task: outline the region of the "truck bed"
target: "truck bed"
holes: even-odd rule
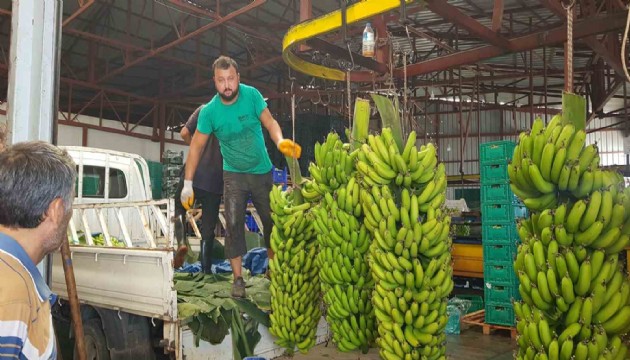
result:
[[[91,246],[75,246],[70,246],[78,295],[82,303],[168,321],[175,321],[177,317],[177,296],[173,288],[173,270],[172,266],[173,256],[172,251],[165,249],[112,248]],[[61,254],[56,252],[53,256],[52,271],[52,291],[64,298],[68,298],[62,262]]]

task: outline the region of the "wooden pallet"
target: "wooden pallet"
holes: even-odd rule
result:
[[[485,323],[485,310],[482,310],[477,311],[473,312],[466,315],[461,319],[462,323],[474,326],[481,326],[484,335],[490,335],[493,330],[510,331],[510,335],[512,339],[516,339],[516,328],[507,326],[490,324]]]

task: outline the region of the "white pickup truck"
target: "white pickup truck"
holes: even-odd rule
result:
[[[177,294],[174,288],[173,249],[176,245],[173,228],[174,203],[172,199],[152,200],[149,171],[146,161],[138,155],[108,150],[82,147],[65,147],[76,163],[78,175],[77,194],[73,208],[74,213],[69,228],[71,254],[89,358],[101,360],[118,359],[232,359],[232,348],[229,336],[218,346],[202,341],[195,347],[192,331],[180,324],[177,311]],[[67,294],[61,256],[57,252],[52,260],[51,289],[62,298],[62,315],[68,313]],[[284,351],[275,345],[267,329],[260,325],[259,330],[262,337],[254,351],[257,355],[270,359],[281,355]],[[324,341],[326,333],[325,323],[321,320],[318,332],[318,342]],[[93,246],[96,240],[104,242],[104,246]],[[95,233],[103,234],[97,239],[91,236]]]

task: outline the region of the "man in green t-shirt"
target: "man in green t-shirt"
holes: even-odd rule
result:
[[[270,235],[273,224],[271,217],[269,194],[273,185],[271,172],[272,166],[265,144],[262,131],[262,125],[266,128],[272,140],[284,155],[299,158],[301,151],[300,146],[288,139],[284,139],[280,126],[271,114],[263,97],[257,89],[241,83],[237,63],[229,57],[221,56],[213,64],[214,82],[217,93],[203,108],[199,115],[197,129],[193,137],[186,163],[185,180],[181,195],[182,204],[191,204],[194,194],[192,181],[203,150],[210,135],[214,134],[219,141],[223,158],[225,215],[227,224],[225,244],[225,255],[230,261],[234,276],[232,297],[245,297],[245,283],[241,275],[242,257],[247,252],[244,233],[245,213],[249,194],[262,221],[265,244],[267,248],[269,259],[273,258],[273,253],[270,247]]]

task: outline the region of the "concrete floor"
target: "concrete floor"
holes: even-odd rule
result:
[[[513,359],[513,351],[516,347],[515,341],[511,339],[508,331],[496,331],[489,335],[483,335],[480,327],[472,327],[461,331],[460,335],[449,335],[447,338],[447,358],[450,360],[506,360]],[[343,353],[336,350],[335,345],[329,342],[328,346],[321,344],[315,347],[307,354],[296,354],[292,357],[284,356],[276,360],[314,360],[318,359],[351,360],[379,360],[378,349],[371,349],[367,355],[360,352]]]

